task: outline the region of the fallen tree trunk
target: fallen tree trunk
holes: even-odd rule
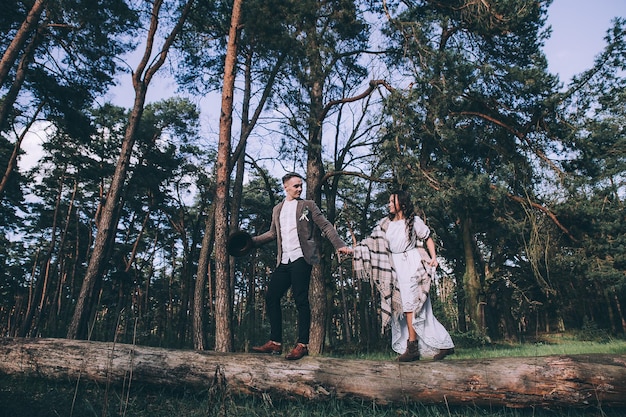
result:
[[[209,387],[222,384],[224,389],[236,394],[256,394],[265,393],[289,397],[303,397],[312,399],[337,398],[357,398],[383,403],[410,402],[433,404],[522,407],[582,407],[591,406],[626,407],[626,355],[569,355],[468,360],[421,361],[409,363],[386,361],[354,360],[319,357],[306,357],[298,361],[287,361],[283,358],[256,354],[179,350],[111,343],[58,339],[36,339],[4,338],[0,341],[0,373],[75,380],[80,377],[100,382]]]

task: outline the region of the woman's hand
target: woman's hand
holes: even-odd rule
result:
[[[353,248],[346,246],[344,247],[342,247],[337,250],[339,253],[349,255],[353,254]]]

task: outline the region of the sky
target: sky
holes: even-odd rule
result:
[[[617,16],[626,18],[626,0],[554,0],[548,10],[548,18],[547,25],[552,26],[552,36],[545,42],[544,51],[548,60],[548,68],[551,73],[558,74],[562,83],[566,86],[571,81],[572,77],[592,67],[595,57],[600,54],[605,45],[604,38],[608,29],[612,26],[612,20]],[[21,157],[19,163],[21,170],[29,169],[37,160],[40,153],[40,145],[43,138],[34,133],[26,137],[22,145],[26,154]],[[156,85],[151,85],[148,91],[148,103],[160,99],[164,91],[174,95],[174,87],[169,83],[159,78],[158,73],[154,80]],[[114,88],[108,98],[118,105],[128,107],[132,106],[132,89],[130,96],[127,85]],[[209,116],[203,115],[203,119]]]
[[[626,17],[626,0],[554,0],[548,10],[548,19],[547,24],[552,27],[552,34],[549,40],[545,43],[544,52],[548,60],[549,72],[558,74],[564,85],[570,82],[572,77],[592,67],[595,57],[600,54],[605,45],[604,38],[608,29],[612,26],[612,20],[616,17]]]

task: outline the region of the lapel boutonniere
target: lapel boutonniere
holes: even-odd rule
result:
[[[299,218],[300,221],[304,220],[309,221],[309,217],[308,216],[309,212],[310,212],[308,207],[306,206],[305,206],[300,217]]]

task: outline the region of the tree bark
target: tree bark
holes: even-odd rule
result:
[[[216,265],[215,274],[216,279],[215,296],[215,351],[228,352],[233,350],[232,323],[232,289],[230,285],[229,256],[226,250],[226,244],[229,227],[228,210],[228,198],[230,186],[231,162],[231,145],[233,102],[235,86],[238,40],[242,9],[241,10],[242,0],[234,0],[233,5],[225,60],[219,131],[219,138],[216,168],[215,223],[215,248],[214,252]]]
[[[472,330],[477,330],[485,334],[484,313],[483,308],[484,306],[482,298],[482,286],[480,278],[475,266],[474,249],[474,243],[472,235],[470,219],[466,216],[462,221],[462,234],[465,264],[465,270],[463,278],[463,285],[465,293],[465,312],[471,323]]]
[[[76,304],[75,310],[67,331],[67,338],[78,338],[86,336],[88,311],[92,306],[93,291],[96,283],[101,277],[108,247],[114,239],[118,221],[116,213],[120,210],[120,201],[130,162],[136,138],[136,134],[144,109],[147,91],[150,82],[154,75],[164,64],[171,46],[182,29],[183,24],[191,9],[194,0],[188,0],[182,10],[176,25],[170,32],[157,56],[157,60],[152,58],[152,54],[159,21],[159,12],[164,0],[156,0],[153,6],[150,25],[146,41],[146,45],[142,59],[133,73],[132,79],[135,96],[134,102],[113,176],[102,209],[100,218],[97,225],[98,229],[95,240],[94,246]]]
[[[29,33],[31,33],[38,23],[42,13],[47,3],[47,0],[36,0],[30,10],[27,16],[9,45],[3,54],[2,59],[0,59],[0,85],[4,84],[12,67],[17,59],[22,47],[28,40]]]
[[[8,122],[10,113],[14,108],[16,101],[24,83],[31,64],[34,60],[35,51],[39,43],[39,38],[44,36],[45,28],[40,26],[35,34],[30,40],[24,51],[17,67],[15,75],[10,86],[6,92],[0,105],[0,131],[4,131],[9,125]],[[20,136],[19,142],[37,119],[37,116],[44,106],[45,99],[41,99],[37,109],[28,125]],[[16,163],[16,155],[12,155],[8,167],[13,167]],[[16,143],[15,148],[19,151],[19,143]],[[3,191],[0,188],[0,193]]]
[[[64,339],[39,339],[1,338],[0,343],[0,372],[11,375],[24,375],[59,380],[76,380],[80,377],[98,382],[151,384],[174,386],[207,387],[212,385],[219,375],[227,390],[236,394],[253,395],[270,394],[288,398],[305,398],[319,400],[331,398],[356,398],[379,403],[406,403],[484,406],[503,406],[516,408],[539,407],[626,407],[626,355],[567,355],[466,360],[424,361],[405,363],[390,361],[353,360],[318,357],[306,357],[299,361],[288,361],[268,355],[180,350]]]
[[[205,310],[204,305],[207,286],[212,285],[208,278],[210,271],[210,255],[214,240],[215,218],[215,205],[212,203],[207,214],[202,242],[198,263],[194,291],[194,297],[192,315],[192,337],[194,349],[199,350],[205,350],[206,344],[206,339],[204,333],[205,325],[204,320]]]

